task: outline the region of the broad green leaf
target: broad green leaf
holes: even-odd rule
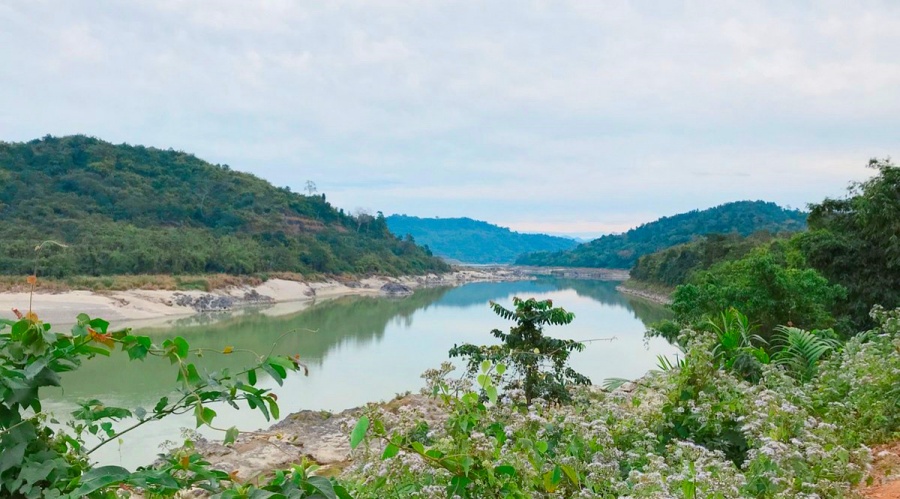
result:
[[[210,425],[217,414],[213,409],[199,405],[197,405],[195,409],[196,426],[199,427],[205,424]]]
[[[351,433],[350,441],[351,449],[355,449],[363,440],[369,427],[370,422],[368,416],[362,416],[358,421],[356,425]]]
[[[492,404],[496,404],[498,396],[497,388],[492,385],[485,388],[486,393],[489,400]]]
[[[94,318],[89,323],[91,327],[103,334],[107,333],[109,322],[98,318]]]
[[[129,478],[131,474],[127,469],[117,466],[102,466],[87,471],[81,478],[79,487],[72,492],[71,497],[82,497],[109,486],[124,482]]]
[[[502,475],[507,475],[511,477],[515,477],[517,473],[515,467],[508,465],[497,466],[494,470],[495,474]]]
[[[580,480],[577,473],[574,468],[568,465],[561,465],[560,467],[572,484],[576,486],[580,486]]]
[[[307,481],[307,483],[326,498],[329,499],[338,499],[338,496],[335,491],[332,482],[327,478],[319,476],[311,476]]]
[[[184,339],[179,336],[172,340],[176,348],[177,355],[183,359],[187,357],[189,353],[189,346],[188,342]]]
[[[239,433],[239,431],[236,427],[232,427],[227,429],[225,433],[224,444],[227,445],[234,443]]]
[[[389,443],[385,448],[381,457],[383,461],[384,460],[390,459],[398,454],[400,450],[398,446],[393,444],[394,443]]]

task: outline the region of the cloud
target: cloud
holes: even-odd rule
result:
[[[847,181],[865,178],[868,157],[896,154],[900,133],[896,88],[900,88],[900,5],[893,2],[820,2],[804,5],[781,2],[489,2],[409,1],[308,3],[279,0],[202,2],[193,0],[36,2],[1,4],[0,75],[5,83],[0,94],[0,139],[26,140],[46,134],[86,133],[109,140],[181,149],[299,190],[309,178],[337,205],[420,215],[468,216],[532,230],[604,231],[639,224],[655,217],[738,199],[768,199],[795,206],[842,193]]]

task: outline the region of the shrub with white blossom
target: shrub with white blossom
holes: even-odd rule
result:
[[[372,408],[366,417],[367,443],[356,451],[357,466],[349,475],[356,497],[474,497],[779,498],[816,498],[853,497],[853,487],[865,478],[871,455],[867,446],[900,438],[900,309],[888,312],[877,308],[872,312],[881,327],[857,336],[820,363],[815,376],[805,381],[776,364],[763,366],[759,383],[750,383],[713,363],[715,336],[689,331],[683,336],[688,343],[684,362],[668,371],[647,374],[632,393],[608,393],[592,387],[571,387],[571,403],[563,406],[535,398],[527,407],[522,404],[523,394],[514,391],[486,400],[467,384],[451,379],[451,366],[426,373],[428,393],[437,393],[446,418],[425,417],[414,410],[395,414]],[[480,391],[498,381],[497,365],[481,365]],[[366,428],[356,434],[361,441]]]

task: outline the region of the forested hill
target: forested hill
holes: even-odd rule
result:
[[[787,210],[771,202],[755,201],[738,201],[699,211],[693,211],[659,219],[632,229],[622,234],[608,235],[583,244],[569,251],[531,253],[518,258],[516,263],[527,265],[619,268],[631,268],[639,257],[673,246],[688,242],[700,236],[713,233],[724,234],[737,233],[745,236],[758,231],[767,231],[773,233],[799,231],[805,229],[807,214],[798,210]]]
[[[507,228],[468,218],[421,218],[403,215],[392,215],[386,218],[388,227],[396,236],[404,237],[409,233],[417,243],[427,245],[435,254],[468,263],[513,263],[518,256],[528,252],[564,250],[574,248],[578,243],[570,239],[540,234],[524,234],[512,231]]]
[[[277,271],[312,273],[369,273],[408,274],[447,270],[447,265],[413,243],[396,238],[387,228],[383,216],[362,215],[353,217],[329,205],[324,194],[300,195],[249,174],[231,170],[227,165],[214,165],[183,152],[128,145],[115,145],[85,136],[49,137],[25,143],[0,143],[0,274],[30,274],[34,268],[36,244],[53,239],[69,247],[46,244],[38,254],[41,274],[54,276],[147,273],[219,273],[246,274]]]

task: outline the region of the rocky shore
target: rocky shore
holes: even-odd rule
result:
[[[500,266],[496,267],[457,267],[450,273],[398,277],[377,276],[359,279],[337,278],[315,281],[272,279],[255,286],[234,286],[209,292],[197,291],[178,291],[137,289],[125,291],[95,292],[80,290],[52,293],[41,292],[40,281],[33,297],[26,293],[0,293],[0,317],[13,317],[12,309],[27,311],[30,306],[44,322],[56,324],[71,324],[79,313],[86,313],[93,317],[101,317],[122,326],[148,326],[161,319],[168,320],[174,317],[191,315],[202,312],[231,310],[252,305],[306,302],[346,295],[405,296],[422,287],[453,286],[482,281],[513,281],[533,278],[520,269]]]
[[[670,294],[659,290],[655,290],[648,288],[643,288],[638,285],[630,284],[630,281],[626,281],[621,285],[617,286],[616,290],[622,293],[634,296],[656,303],[664,305],[672,305],[672,300]]]

